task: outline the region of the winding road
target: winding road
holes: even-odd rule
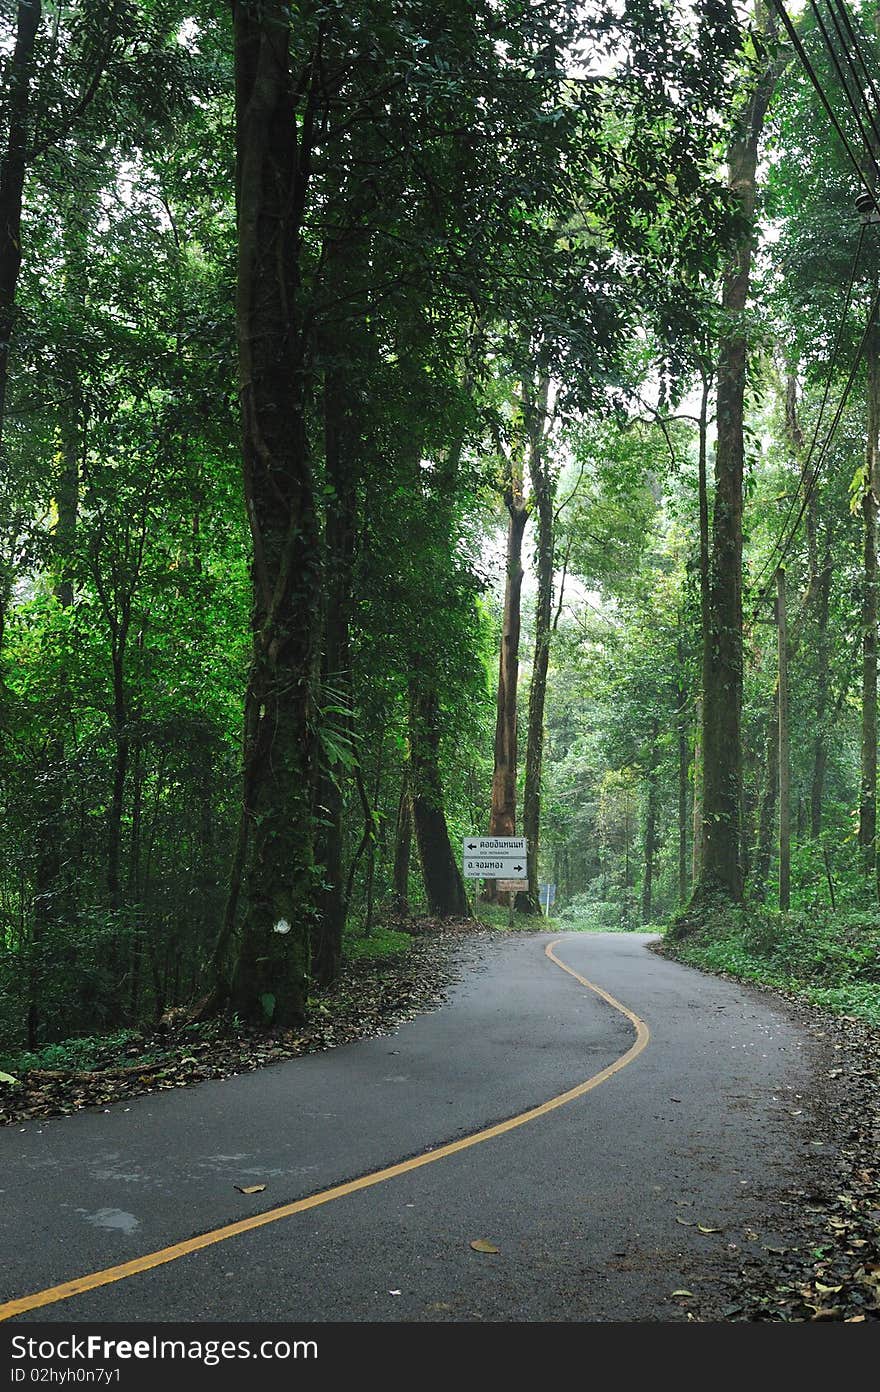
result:
[[[765,997],[666,960],[649,951],[645,934],[527,934],[487,943],[445,1005],[385,1036],[234,1077],[2,1131],[0,1317],[18,1321],[510,1321],[671,1320],[685,1318],[676,1289],[703,1290],[731,1268],[749,1244],[778,1245],[780,1233],[755,1228],[799,1170],[798,1151],[809,1142],[810,1047],[801,1030]],[[498,1251],[473,1250],[479,1240]]]

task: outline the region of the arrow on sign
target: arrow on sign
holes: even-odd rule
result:
[[[520,865],[513,867],[517,871],[522,871],[524,867]]]
[[[477,849],[477,847],[476,843],[468,843],[467,849],[469,850],[473,850]]]

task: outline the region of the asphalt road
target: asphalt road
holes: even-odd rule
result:
[[[659,958],[644,935],[568,935],[558,938],[557,956],[641,1017],[652,1036],[643,1052],[594,1090],[514,1130],[376,1185],[121,1280],[15,1317],[18,1321],[155,1320],[291,1321],[672,1320],[686,1317],[676,1289],[705,1289],[752,1244],[780,1244],[781,1234],[754,1226],[798,1171],[799,1153],[809,1140],[810,1057],[806,1037],[766,997]],[[10,1300],[112,1266],[432,1149],[535,1106],[587,1080],[627,1053],[636,1038],[631,1022],[546,957],[548,934],[527,934],[492,944],[443,1007],[386,1036],[235,1077],[0,1132],[1,1300]],[[473,1251],[475,1238],[494,1244],[497,1255]],[[234,1188],[259,1184],[266,1190],[247,1197]]]

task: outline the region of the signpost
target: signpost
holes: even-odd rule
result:
[[[463,841],[463,873],[465,878],[482,879],[526,879],[526,864],[527,846],[525,837],[465,837]]]
[[[465,878],[494,880],[497,892],[510,894],[509,907],[511,926],[513,923],[513,896],[516,892],[528,889],[527,865],[527,842],[525,837],[485,837],[474,836],[463,838],[463,874]]]
[[[549,916],[549,909],[555,900],[556,894],[556,885],[549,883],[541,883],[539,886],[539,899],[544,911],[544,916]]]

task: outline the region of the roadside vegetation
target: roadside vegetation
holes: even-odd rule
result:
[[[725,908],[682,937],[670,930],[663,945],[664,953],[689,964],[790,993],[832,1013],[854,1016],[880,1027],[880,913],[834,914],[827,910],[792,912],[784,916],[754,907],[739,909]]]

